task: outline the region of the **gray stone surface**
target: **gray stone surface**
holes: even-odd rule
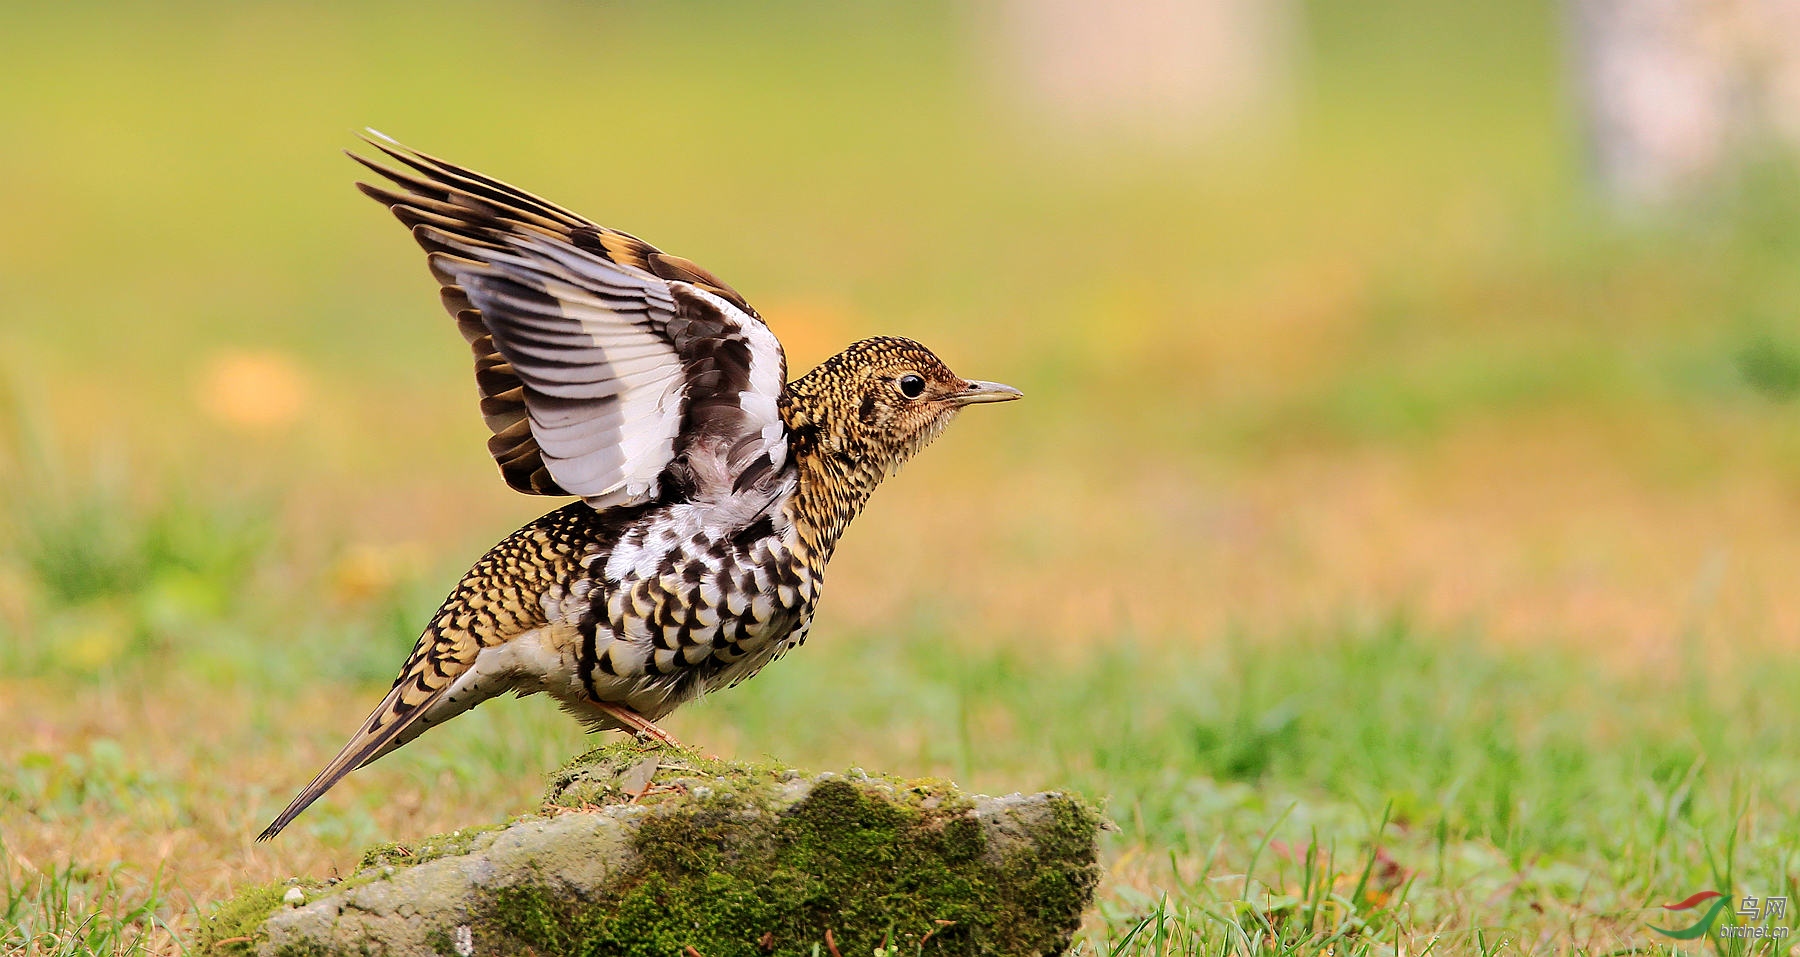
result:
[[[846,775],[727,764],[683,752],[652,752],[622,744],[586,755],[554,777],[543,813],[496,827],[371,849],[356,875],[338,883],[302,882],[252,890],[221,908],[201,944],[212,953],[432,955],[539,953],[679,953],[690,945],[706,957],[776,953],[810,954],[829,929],[842,953],[871,953],[891,931],[908,952],[975,954],[1058,953],[1066,949],[1099,876],[1095,844],[1100,817],[1082,801],[1056,792],[992,797],[963,795],[946,782],[892,780],[854,771]]]

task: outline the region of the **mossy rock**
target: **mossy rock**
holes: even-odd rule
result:
[[[459,955],[516,954],[672,957],[692,950],[705,957],[829,954],[826,934],[842,955],[898,954],[1039,955],[1065,952],[1096,885],[1098,812],[1077,798],[1056,792],[995,798],[964,795],[947,782],[798,771],[709,760],[689,751],[656,750],[625,742],[588,753],[554,775],[543,813],[499,826],[370,849],[358,874],[338,884],[300,883],[253,888],[220,906],[204,931],[202,953],[282,955]]]

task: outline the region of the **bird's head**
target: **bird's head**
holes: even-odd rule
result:
[[[964,379],[951,371],[933,352],[913,340],[896,337],[879,337],[858,341],[790,384],[787,414],[790,429],[810,431],[818,453],[879,482],[940,434],[959,410],[973,404],[1006,401],[1022,397],[1017,389],[996,383]]]

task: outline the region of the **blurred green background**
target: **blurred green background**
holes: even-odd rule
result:
[[[346,866],[360,844],[528,810],[544,772],[584,743],[544,702],[497,702],[352,779],[271,848],[246,841],[364,714],[452,580],[491,542],[553,504],[506,491],[484,452],[467,357],[404,230],[350,187],[361,127],[501,178],[707,266],[756,303],[800,371],[865,334],[920,338],[963,374],[1021,386],[1029,401],[969,416],[880,494],[845,542],[809,646],[753,683],[675,717],[672,729],[727,753],[955,776],[976,788],[1072,786],[1113,803],[1112,877],[1082,946],[1123,954],[1151,939],[1213,949],[1251,938],[1311,953],[1345,942],[1396,953],[1441,932],[1593,950],[1644,940],[1641,909],[1750,872],[1766,893],[1792,886],[1798,670],[1788,660],[1800,627],[1800,456],[1792,400],[1800,391],[1800,190],[1780,152],[1761,152],[1679,201],[1626,210],[1594,185],[1568,11],[1557,5],[1318,0],[1289,6],[1153,3],[1095,33],[1074,1],[1022,3],[11,4],[0,16],[0,492],[0,857],[6,866],[0,941],[179,949],[199,906],[243,883]],[[1313,892],[1339,894],[1359,925],[1334,932]],[[1348,861],[1315,882],[1309,840]],[[1154,30],[1169,15],[1187,32],[1159,46]]]

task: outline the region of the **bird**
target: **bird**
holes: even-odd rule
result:
[[[507,484],[519,492],[576,499],[517,529],[475,562],[428,621],[391,688],[336,755],[256,839],[269,841],[341,779],[496,695],[546,693],[590,730],[623,730],[667,746],[680,744],[655,722],[701,695],[742,682],[805,641],[821,592],[824,570],[845,531],[878,485],[940,434],[962,408],[1021,398],[1013,386],[959,377],[930,349],[908,338],[862,338],[790,382],[781,342],[741,294],[698,265],[488,176],[415,150],[372,130],[364,138],[375,158],[345,151],[375,176],[356,187],[396,215],[424,251],[445,308],[470,346],[489,450]]]

